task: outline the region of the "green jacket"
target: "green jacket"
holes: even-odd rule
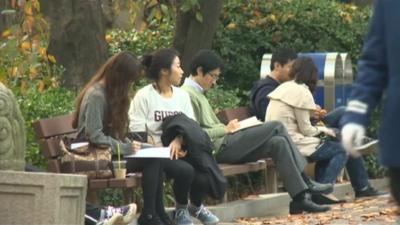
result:
[[[226,135],[224,128],[225,128],[225,125],[219,121],[207,99],[205,95],[191,86],[186,84],[182,86],[182,89],[188,92],[190,97],[195,116],[196,120],[199,122],[200,126],[204,129],[211,139],[215,147],[214,152],[215,153],[219,150],[221,146]]]

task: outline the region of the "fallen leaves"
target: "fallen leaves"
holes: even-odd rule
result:
[[[247,225],[270,225],[274,224],[297,225],[320,225],[355,224],[360,225],[371,224],[396,224],[396,222],[400,220],[400,213],[399,209],[391,199],[387,197],[382,197],[370,199],[358,199],[353,202],[337,205],[333,205],[331,211],[325,213],[290,215],[277,217],[255,218],[241,218],[236,221],[237,223]]]

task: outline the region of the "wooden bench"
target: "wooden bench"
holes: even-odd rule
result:
[[[38,139],[42,155],[47,159],[47,165],[48,163],[47,171],[54,173],[62,173],[60,157],[62,153],[59,147],[59,141],[58,137],[66,135],[71,136],[75,136],[77,131],[72,127],[73,114],[67,114],[69,115],[64,115],[46,119],[41,119],[33,123],[36,136]],[[99,190],[107,188],[122,188],[123,190],[125,203],[133,201],[133,188],[139,186],[140,186],[140,180],[141,174],[134,174],[136,175],[123,179],[118,179],[114,178],[106,179],[88,179],[88,186],[87,201],[97,204],[99,202],[98,193]]]
[[[39,142],[42,155],[47,159],[48,166],[47,171],[54,173],[62,173],[60,157],[62,153],[59,147],[58,137],[66,135],[71,136],[76,135],[76,129],[72,128],[72,122],[73,116],[72,114],[68,114],[45,119],[41,119],[33,123],[34,130]],[[132,202],[133,198],[131,193],[135,187],[139,187],[141,174],[139,173],[135,173],[125,179],[117,179],[113,178],[109,179],[88,179],[88,192],[87,201],[94,203],[98,203],[98,191],[107,188],[122,188],[124,191],[125,202]],[[262,171],[266,174],[264,175],[272,178],[274,173],[266,169],[273,162],[271,161],[260,160],[256,162],[235,165],[227,164],[220,164],[219,166],[225,177],[226,176],[231,176],[241,174],[245,174],[256,171]],[[267,187],[267,192],[276,192],[275,186],[269,180],[265,179]]]
[[[227,124],[228,124],[230,120],[237,119],[240,121],[248,118],[252,116],[248,107],[239,107],[237,108],[228,108],[220,111],[217,115],[217,116],[222,123]],[[265,163],[265,181],[266,189],[267,193],[276,193],[278,189],[277,173],[276,170],[275,165],[272,160],[273,159],[268,158],[268,159],[257,161],[264,161]],[[248,164],[243,164],[246,165]]]

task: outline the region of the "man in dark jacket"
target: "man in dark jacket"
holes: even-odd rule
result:
[[[383,92],[386,92],[381,120],[381,124],[379,137],[380,141],[380,157],[383,165],[389,167],[391,183],[392,193],[399,204],[400,202],[400,152],[398,148],[400,137],[398,130],[400,126],[400,106],[399,102],[400,94],[400,65],[399,61],[400,55],[400,27],[398,23],[400,20],[400,0],[379,0],[375,2],[375,10],[371,21],[369,30],[360,59],[358,63],[358,75],[352,91],[350,100],[346,108],[346,112],[341,121],[343,125],[342,134],[342,142],[346,149],[351,153],[355,152],[355,147],[360,144],[365,132],[372,111],[382,98]]]
[[[272,54],[270,68],[272,72],[263,79],[256,82],[253,87],[250,94],[250,107],[252,112],[259,120],[264,121],[265,117],[266,110],[269,103],[267,96],[270,93],[282,83],[291,80],[289,77],[289,72],[294,60],[297,58],[297,54],[293,50],[287,49],[280,49]]]

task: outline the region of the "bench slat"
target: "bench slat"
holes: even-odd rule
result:
[[[140,186],[140,180],[141,176],[136,176],[138,177],[128,177],[124,179],[120,179],[114,178],[109,179],[109,184],[107,185],[111,188],[118,188],[125,187],[130,188]]]
[[[261,170],[265,170],[267,166],[267,164],[265,161],[261,160],[258,160],[260,161],[241,164],[219,164],[219,166],[224,176],[229,176],[251,172],[259,171]]]
[[[33,126],[36,134],[39,139],[46,138],[44,139],[53,137],[68,134],[77,132],[76,131],[76,129],[72,128],[72,126],[73,114],[69,114],[67,115],[63,115],[51,118],[39,120],[33,123]]]

